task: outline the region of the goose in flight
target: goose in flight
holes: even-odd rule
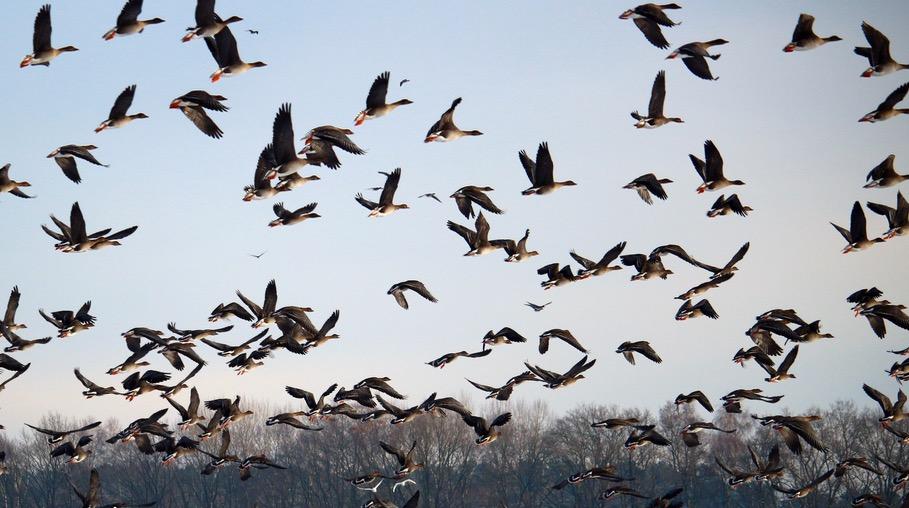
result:
[[[44,66],[49,67],[51,61],[63,53],[78,51],[78,48],[69,45],[59,48],[53,48],[51,41],[52,26],[51,19],[51,4],[45,4],[39,10],[34,21],[33,42],[33,52],[23,58],[20,64],[20,68],[31,66]]]
[[[436,142],[443,142],[452,141],[467,136],[478,136],[484,134],[477,130],[470,130],[466,131],[462,130],[455,125],[453,118],[456,107],[461,103],[462,99],[459,97],[453,101],[449,109],[444,112],[438,121],[433,124],[428,131],[423,143]]]
[[[355,198],[357,202],[370,211],[369,217],[383,217],[403,209],[409,209],[408,204],[394,204],[393,201],[401,176],[401,169],[397,168],[390,173],[379,172],[386,176],[386,181],[383,187],[378,203],[365,199],[362,194],[358,193]]]
[[[683,119],[676,117],[665,117],[663,113],[666,92],[665,77],[665,71],[661,70],[657,75],[652,86],[651,96],[647,115],[642,115],[635,111],[631,113],[632,118],[636,120],[635,127],[638,128],[653,129],[671,123],[684,123]]]
[[[356,115],[355,122],[356,126],[362,125],[365,121],[385,116],[398,107],[404,105],[412,104],[414,102],[408,99],[403,99],[390,103],[386,103],[386,99],[390,77],[390,73],[386,71],[375,78],[371,86],[366,99],[366,108]]]
[[[566,186],[573,186],[577,185],[573,180],[560,181],[554,181],[553,173],[554,165],[547,142],[542,142],[538,148],[535,160],[530,159],[526,152],[522,149],[519,153],[519,159],[532,186],[522,192],[522,195],[546,195]]]
[[[811,15],[802,13],[799,17],[790,42],[783,49],[784,52],[789,53],[795,51],[804,51],[817,48],[829,42],[842,41],[841,37],[835,35],[827,37],[820,37],[814,33],[813,28],[815,17]]]
[[[404,294],[405,291],[411,291],[417,294],[427,300],[434,303],[438,301],[428,290],[423,283],[417,280],[406,280],[392,285],[387,292],[387,294],[394,296],[396,302],[404,309],[409,309],[409,305]]]

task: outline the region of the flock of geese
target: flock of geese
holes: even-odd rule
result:
[[[134,446],[136,454],[159,455],[166,464],[197,453],[210,458],[200,473],[212,476],[233,463],[241,480],[286,467],[261,453],[242,458],[231,453],[230,425],[254,415],[238,397],[204,400],[190,382],[208,363],[201,353],[211,349],[241,376],[284,351],[303,356],[342,337],[335,331],[341,312],[332,311],[316,326],[310,306],[278,305],[277,283],[268,282],[261,302],[236,291],[237,300],[218,303],[208,321],[237,320],[252,325],[239,344],[220,338],[235,326],[185,330],[170,322],[163,331],[139,326],[123,333],[127,358],[107,371],[107,375],[129,374],[114,386],[103,386],[75,369],[85,397],[119,396],[129,400],[157,393],[181,418],[174,428],[163,422],[167,407],[134,421],[105,441],[122,446]],[[507,430],[511,412],[482,417],[454,398],[431,394],[412,406],[387,377],[366,377],[349,389],[333,384],[321,392],[286,386],[288,396],[303,403],[300,410],[267,417],[264,424],[317,432],[334,415],[362,422],[382,420],[398,426],[432,414],[455,413],[483,447],[495,442]],[[674,273],[663,264],[667,254],[705,272],[705,281],[681,294],[676,319],[719,318],[716,308],[701,295],[733,279],[751,244],[746,243],[719,267],[697,260],[679,245],[661,245],[648,252],[625,253],[626,242],[619,242],[595,261],[572,251],[570,256],[579,268],[553,261],[536,270],[546,291],[632,267],[631,281],[666,278]],[[320,179],[305,173],[312,167],[341,168],[338,150],[354,156],[366,154],[352,139],[352,129],[327,125],[308,129],[297,151],[291,104],[281,104],[274,119],[272,138],[260,152],[251,184],[244,188],[243,201],[266,200]],[[801,345],[829,338],[817,320],[803,319],[794,309],[772,309],[758,316],[746,333],[754,344],[739,350],[731,360],[741,365],[752,360],[767,373],[766,383],[779,383],[796,377],[792,371]],[[519,239],[491,238],[487,216],[505,213],[492,200],[489,186],[467,185],[450,194],[458,210],[473,226],[448,221],[447,228],[465,240],[469,257],[504,251],[506,263],[523,262],[541,254],[528,248],[529,230]],[[499,387],[467,380],[487,398],[506,402],[518,385],[539,383],[549,389],[562,389],[580,381],[595,364],[581,340],[566,329],[551,329],[538,334],[541,355],[560,342],[584,355],[567,369],[552,370],[527,362]],[[785,464],[776,445],[765,460],[751,449],[743,467],[718,463],[732,488],[751,482],[768,482],[788,500],[809,496],[821,483],[857,468],[883,474],[871,459],[842,456],[828,471],[807,485],[785,485]],[[230,26],[243,21],[238,15],[224,18],[215,13],[215,0],[196,0],[195,25],[187,30],[181,41],[204,40],[216,63],[211,83],[267,65],[242,60]],[[396,507],[377,492],[384,483],[393,491],[414,484],[423,465],[413,443],[377,443],[395,461],[394,469],[373,471],[346,480],[354,487],[374,494],[363,507]],[[112,227],[89,233],[79,202],[72,204],[68,223],[50,215],[56,230],[41,225],[60,253],[81,253],[114,246],[137,231],[136,225],[111,233]],[[862,204],[854,203],[849,228],[833,225],[846,241],[843,253],[862,250],[909,233],[909,205],[900,192],[895,207],[869,202],[866,207],[889,221],[884,234],[869,237]],[[682,507],[680,487],[661,494],[639,492],[609,464],[576,473],[553,486],[557,491],[593,479],[617,483],[600,494],[602,500],[625,496],[647,499],[650,507]],[[30,369],[11,355],[46,344],[53,338],[22,339],[26,324],[16,319],[21,293],[13,287],[0,330],[9,344],[0,355],[0,369],[13,373],[0,384],[0,391]],[[763,426],[776,431],[786,448],[794,454],[828,450],[811,426],[818,415],[752,416]],[[865,316],[875,335],[884,338],[887,323],[909,330],[905,306],[889,302],[877,288],[867,288],[848,296],[856,316]],[[533,158],[523,149],[517,155],[529,182],[524,196],[544,196],[578,184],[572,180],[556,180],[550,146],[542,141]],[[208,112],[227,113],[226,97],[195,89],[172,100],[170,108],[179,109],[203,134],[217,139],[224,135]],[[69,431],[28,426],[47,437],[51,455],[72,464],[91,459],[95,422]],[[657,49],[670,48],[661,30],[678,25],[666,13],[682,7],[676,4],[643,4],[623,13]],[[689,154],[703,193],[745,186],[745,181],[726,178],[720,148],[707,139],[702,156]],[[870,47],[856,47],[854,52],[870,62],[862,77],[884,76],[909,67],[892,59],[887,37],[867,23],[860,25]],[[21,67],[48,66],[62,54],[77,51],[73,46],[54,47],[51,38],[51,5],[44,5],[35,17],[33,51],[21,61]],[[710,66],[721,58],[713,49],[729,42],[719,38],[680,45],[666,59],[680,59],[697,78],[716,81]],[[652,422],[607,417],[591,424],[595,429],[627,429],[626,449],[674,444]],[[390,72],[376,76],[353,126],[384,117],[413,101],[404,98],[388,102]],[[440,369],[459,358],[475,359],[489,356],[494,348],[530,341],[510,326],[486,333],[476,351],[456,350],[426,363]],[[38,311],[62,339],[91,330],[96,322],[89,300],[75,310]],[[354,199],[377,219],[410,207],[394,199],[403,170],[387,171],[376,202],[358,193]],[[636,128],[652,129],[684,121],[663,115],[667,78],[661,69],[654,80],[647,113],[631,112]],[[867,384],[863,390],[882,407],[882,428],[907,443],[909,432],[895,425],[909,418],[902,389],[894,400]],[[81,183],[77,162],[106,166],[93,156],[95,145],[64,145],[49,153],[69,181]],[[128,0],[104,40],[140,33],[164,19],[140,19],[143,0]],[[484,133],[458,128],[453,117],[462,100],[459,96],[427,131],[424,142],[449,142]],[[820,37],[813,32],[814,17],[803,13],[784,52],[812,50],[843,39],[837,36]],[[148,115],[129,112],[137,87],[131,84],[115,100],[109,114],[94,132],[123,127]],[[777,404],[784,395],[768,395],[760,388],[741,388],[719,398],[726,413],[743,413],[743,404]],[[648,172],[626,184],[648,204],[669,198],[664,186],[674,182]],[[270,227],[295,225],[318,217],[316,202],[292,210],[276,202]],[[896,172],[892,154],[868,173],[866,188],[894,187],[909,177]],[[897,107],[909,89],[906,82],[859,122],[882,122],[909,111]],[[409,309],[408,295],[438,302],[421,280],[407,280],[393,284],[387,291],[403,309]],[[100,475],[92,468],[87,490],[72,486],[83,507],[154,505],[102,502]],[[661,364],[662,358],[647,341],[625,341],[614,349],[633,365],[639,358]],[[722,194],[706,213],[710,217],[752,212],[737,194]],[[684,446],[699,447],[701,432],[735,433],[706,421],[692,421],[680,431]],[[0,191],[25,199],[29,182],[11,180],[9,163],[0,170]],[[678,395],[676,405],[695,403],[711,413],[714,405],[702,391]],[[171,373],[148,368],[159,354],[176,372],[190,371],[175,382]],[[895,486],[909,483],[909,468],[876,459],[897,474]],[[900,381],[909,379],[909,359],[891,366],[890,375]],[[855,499],[853,505],[887,506],[880,496],[870,492]],[[17,463],[0,452],[0,473],[14,473]],[[418,507],[420,490],[413,491],[403,507]],[[543,312],[548,304],[526,303],[534,312]],[[419,196],[441,202],[434,192]],[[892,353],[909,358],[909,348]],[[188,392],[186,404],[177,400]]]

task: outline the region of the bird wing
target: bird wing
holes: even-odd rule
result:
[[[606,252],[597,264],[597,265],[602,266],[608,266],[612,262],[619,256],[626,246],[626,242],[623,241],[617,244]]]
[[[863,210],[859,201],[856,201],[853,206],[850,218],[850,232],[851,242],[858,242],[867,239],[866,218]]]
[[[359,193],[355,196],[355,200],[364,207],[370,210],[373,210],[379,207],[379,203],[373,202],[365,198]]]
[[[578,255],[574,250],[570,251],[570,256],[577,262],[585,268],[585,269],[590,270],[596,267],[598,265],[593,261]]]
[[[878,111],[887,110],[891,109],[898,103],[904,99],[909,91],[909,81],[899,87],[890,94],[887,97],[878,107]]]
[[[815,17],[807,14],[800,14],[798,21],[792,36],[792,42],[796,42],[802,40],[816,37],[813,31],[813,24]]]
[[[265,291],[264,302],[262,308],[263,315],[270,315],[274,313],[277,300],[277,295],[276,282],[273,278],[267,285]]]
[[[652,88],[651,96],[649,104],[648,115],[651,118],[661,117],[663,114],[663,109],[666,91],[665,88],[665,71],[661,70],[658,73],[654,81]]]
[[[259,305],[243,295],[239,290],[236,293],[238,297],[250,310],[255,317],[260,318],[265,316],[263,309]]]
[[[387,176],[379,201],[380,204],[385,205],[392,204],[401,176],[401,168],[397,168]]]
[[[33,41],[33,46],[34,54],[52,49],[51,38],[52,31],[50,5],[48,4],[40,8],[36,16],[34,24]]]
[[[869,55],[862,55],[868,57],[872,66],[892,60],[889,49],[890,45],[890,41],[886,36],[866,22],[863,22],[861,27],[866,39],[871,46]]]
[[[798,345],[795,345],[785,357],[779,366],[777,370],[778,373],[787,373],[789,369],[793,364],[798,353],[799,347]]]
[[[453,121],[453,116],[456,108],[463,99],[459,97],[454,100],[449,108],[443,113],[438,121],[433,124],[427,133],[427,136],[444,130],[453,129],[457,129]]]
[[[437,299],[430,293],[422,282],[415,280],[409,280],[402,283],[403,286],[415,292],[424,298],[432,302],[437,302]]]
[[[705,176],[707,177],[707,181],[714,181],[723,178],[723,159],[718,149],[712,140],[708,140],[704,142],[706,166],[705,169]]]
[[[389,84],[390,73],[386,71],[375,78],[375,79],[371,86],[366,99],[366,109],[381,107],[385,105],[388,86]]]
[[[86,228],[82,212],[78,202],[75,202],[72,206],[70,216],[70,237],[71,243],[76,244],[85,241],[87,238]]]
[[[278,112],[275,117],[273,124],[272,151],[275,161],[280,165],[295,159],[296,155],[294,145],[294,135],[291,112],[291,106],[288,102],[280,107]]]
[[[130,85],[119,94],[112,107],[109,114],[109,119],[114,119],[121,118],[125,116],[133,101],[136,88],[136,85]]]
[[[7,325],[12,325],[15,319],[15,315],[17,311],[21,294],[20,293],[16,285],[11,291],[8,301],[7,307],[4,316],[3,323]]]
[[[682,57],[682,60],[686,67],[696,76],[702,79],[709,80],[714,80],[708,64],[706,60],[703,56],[695,56],[687,55]]]
[[[382,441],[379,442],[381,448],[387,453],[396,457],[396,458],[401,465],[405,465],[407,454],[403,450],[396,448]]]
[[[535,184],[535,179],[534,175],[536,166],[535,162],[527,155],[526,151],[522,150],[519,153],[519,159],[531,184]]]
[[[180,108],[183,114],[201,131],[208,136],[217,139],[221,138],[223,136],[223,132],[211,118],[206,113],[201,107],[193,106],[184,106]]]
[[[117,22],[116,23],[117,27],[125,27],[136,22],[142,8],[143,0],[127,0],[117,18]]]
[[[645,18],[634,18],[633,22],[649,42],[656,47],[662,49],[667,49],[670,45],[662,33],[660,26],[655,22]]]
[[[534,174],[534,186],[541,186],[551,184],[554,180],[553,175],[554,165],[547,142],[544,142],[539,145],[537,153]]]
[[[78,172],[76,161],[73,157],[55,157],[54,159],[66,177],[75,183],[81,183],[81,178]]]

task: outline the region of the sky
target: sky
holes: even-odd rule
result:
[[[535,338],[549,328],[569,328],[598,361],[582,382],[556,392],[529,384],[516,389],[517,400],[545,400],[558,414],[582,403],[656,408],[679,393],[701,389],[713,400],[734,389],[762,387],[796,412],[842,399],[870,405],[860,388],[866,382],[891,395],[898,386],[884,374],[909,333],[892,325],[885,341],[876,339],[864,319],[854,319],[844,297],[858,289],[877,285],[891,301],[909,304],[908,240],[898,238],[865,252],[843,256],[844,242],[828,222],[847,225],[854,200],[895,204],[896,189],[864,190],[864,174],[893,152],[899,172],[909,173],[909,117],[872,125],[856,122],[909,77],[907,71],[869,80],[858,77],[868,64],[851,50],[865,43],[859,26],[864,19],[890,37],[894,58],[909,63],[909,4],[902,2],[687,2],[670,16],[682,24],[663,31],[672,46],[721,37],[729,40],[711,66],[718,82],[700,81],[618,14],[634,5],[600,1],[552,2],[365,3],[219,0],[217,13],[244,17],[234,28],[242,58],[269,66],[211,85],[214,63],[203,42],[180,43],[184,28],[193,24],[193,2],[146,0],[142,17],[167,20],[142,34],[103,42],[123,4],[113,1],[53,2],[53,43],[80,48],[44,67],[21,69],[16,65],[31,49],[32,23],[41,1],[24,0],[6,4],[2,27],[0,162],[11,162],[13,179],[31,181],[32,201],[0,195],[0,229],[4,236],[0,290],[22,290],[18,319],[29,324],[25,339],[54,334],[36,311],[72,309],[91,299],[96,328],[15,356],[33,367],[0,395],[0,419],[11,430],[52,410],[75,417],[132,419],[162,407],[163,400],[148,394],[130,403],[114,396],[84,401],[73,367],[104,386],[118,383],[104,372],[129,355],[119,334],[133,326],[203,328],[214,305],[233,300],[235,289],[260,300],[267,281],[276,278],[280,305],[313,306],[316,324],[339,308],[341,339],[302,357],[281,351],[262,368],[240,377],[200,344],[209,364],[193,382],[205,399],[240,395],[282,405],[294,402],[283,391],[287,384],[318,392],[335,381],[347,387],[367,376],[386,376],[415,403],[430,392],[481,397],[463,378],[494,386],[521,372],[525,361],[563,372],[580,358],[576,350],[557,342],[541,357]],[[297,138],[317,124],[351,127],[376,74],[391,71],[388,101],[409,97],[414,103],[355,129],[354,140],[369,153],[362,157],[340,152],[341,170],[315,169],[322,180],[281,196],[289,209],[317,201],[320,219],[287,228],[268,229],[273,201],[241,201],[280,104],[290,101]],[[567,263],[571,248],[594,260],[619,241],[627,241],[626,254],[649,252],[658,245],[678,243],[703,262],[722,265],[746,241],[752,246],[734,279],[707,295],[721,319],[675,322],[676,296],[706,279],[706,273],[669,256],[670,279],[631,283],[631,269],[543,292],[536,269],[550,262]],[[769,386],[757,366],[741,369],[730,361],[737,349],[753,345],[743,333],[758,314],[773,307],[793,308],[837,338],[802,346],[791,381]],[[520,265],[505,264],[499,254],[467,259],[464,241],[444,227],[447,220],[469,225],[447,195],[467,184],[494,187],[491,197],[507,213],[489,217],[492,238],[530,236],[528,246],[541,255]],[[60,254],[39,227],[51,213],[63,218],[78,200],[90,230],[140,225],[121,247],[80,255]],[[755,212],[746,218],[704,216],[718,194],[696,195],[699,180],[686,155],[702,155],[706,139],[713,139],[724,157],[726,175],[748,183],[735,191]],[[206,137],[168,103],[193,88],[225,95],[231,111],[211,115],[226,134],[220,141]],[[529,185],[516,155],[522,148],[533,154],[541,141],[549,141],[557,177],[580,184],[544,197],[519,194]],[[412,206],[389,217],[370,220],[353,196],[385,181],[378,172],[403,168],[396,201]],[[509,325],[531,339],[529,344],[500,347],[483,359],[462,359],[439,371],[424,364],[447,352],[478,349],[485,331]],[[629,111],[646,109],[655,74],[667,71],[666,114],[686,121],[651,131],[635,130]],[[69,143],[98,145],[94,153],[109,169],[79,163],[83,184],[67,181],[47,153]],[[845,39],[810,52],[783,54],[800,11],[816,15],[815,32]],[[457,125],[485,134],[448,143],[423,144],[424,132],[458,96]],[[150,115],[122,129],[93,134],[121,90],[137,83],[132,111]],[[672,180],[667,201],[648,206],[623,185],[648,171]],[[406,279],[421,279],[440,302],[434,304],[412,296],[407,312],[385,294],[390,285]],[[628,365],[613,349],[624,340],[649,340],[665,362]],[[239,320],[222,342],[239,343],[256,332]],[[886,230],[884,218],[867,213],[872,235]],[[538,314],[524,306],[525,301],[554,303]],[[153,358],[155,369],[174,372],[162,357]],[[753,403],[748,409],[762,414],[778,409]],[[416,196],[436,191],[444,204]]]

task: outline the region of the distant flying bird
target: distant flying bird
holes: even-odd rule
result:
[[[442,201],[437,197],[435,193],[424,193],[426,194],[419,195],[418,198],[430,198],[440,203],[442,203]],[[381,188],[377,188],[374,190],[381,190]]]
[[[903,236],[909,234],[909,204],[900,191],[897,195],[897,206],[894,208],[876,203],[871,202],[867,202],[868,209],[877,214],[882,215],[888,219],[888,231],[880,238],[887,240],[897,236]]]
[[[15,318],[18,308],[21,295],[18,286],[14,286],[10,293],[3,319],[1,324],[11,331],[16,331],[28,328],[26,324],[22,323],[17,323]]]
[[[553,173],[554,165],[547,142],[542,142],[538,148],[535,160],[531,160],[524,150],[519,151],[519,159],[532,186],[522,192],[522,195],[544,195],[549,194],[563,187],[578,185],[573,181],[569,180],[559,182],[554,180]]]
[[[795,379],[795,375],[789,373],[789,370],[794,362],[799,350],[799,346],[795,345],[785,357],[778,367],[763,363],[758,363],[767,373],[769,377],[764,380],[770,383],[774,383],[790,379]]]
[[[169,106],[172,109],[180,109],[187,118],[201,131],[210,137],[217,139],[223,137],[223,132],[207,114],[206,109],[219,112],[226,112],[229,108],[220,101],[227,101],[226,97],[219,95],[213,95],[201,90],[194,90],[174,99]]]
[[[525,366],[534,374],[542,380],[547,388],[554,389],[571,385],[584,378],[583,372],[591,368],[595,364],[596,359],[588,361],[588,356],[585,356],[575,364],[565,373],[561,374],[543,369],[541,367],[531,365],[525,361]]]
[[[79,174],[75,158],[79,158],[98,166],[105,167],[110,167],[101,163],[89,152],[98,148],[94,145],[64,145],[52,151],[46,158],[53,158],[66,177],[77,184],[81,183],[81,178]]]
[[[677,25],[662,10],[681,9],[679,5],[673,3],[658,5],[660,4],[647,3],[625,11],[619,17],[619,19],[632,19],[634,23],[650,43],[660,49],[667,49],[669,45],[662,33],[660,26],[672,27]]]
[[[254,35],[258,35],[259,33],[259,31],[257,30],[247,29],[246,31],[251,34]]]
[[[713,191],[722,189],[731,186],[745,185],[745,182],[738,180],[728,180],[724,175],[724,161],[718,149],[712,140],[708,140],[704,142],[705,160],[702,160],[692,154],[688,155],[696,171],[703,182],[697,189],[698,194],[708,191]]]
[[[727,281],[732,278],[734,274],[728,272],[727,274],[711,279],[692,288],[675,298],[681,300],[689,300],[695,296],[705,293],[709,290],[719,287],[719,285]]]
[[[381,193],[378,203],[366,199],[359,193],[355,196],[355,200],[364,207],[370,210],[369,217],[383,217],[402,209],[409,209],[409,205],[405,204],[394,204],[393,201],[401,176],[401,169],[397,168],[390,173],[379,172],[387,177]]]
[[[16,332],[11,330],[4,324],[0,321],[0,334],[10,345],[2,350],[5,352],[10,353],[27,350],[39,344],[45,344],[51,341],[51,337],[46,337],[32,340],[22,339]]]
[[[858,122],[866,122],[873,123],[887,120],[902,114],[909,114],[909,108],[895,108],[896,105],[904,99],[909,91],[909,82],[902,85],[892,92],[883,102],[879,104],[875,110],[868,113],[861,118]]]
[[[715,410],[709,400],[703,392],[699,390],[697,390],[688,394],[679,394],[673,402],[677,406],[694,402],[697,402],[706,410],[711,413]]]
[[[877,243],[885,241],[880,238],[869,239],[867,234],[866,223],[866,217],[859,202],[855,201],[852,209],[849,230],[831,222],[831,224],[842,236],[846,240],[847,244],[842,251],[843,254],[866,249]]]
[[[617,259],[625,247],[626,242],[620,242],[606,252],[599,261],[595,262],[579,255],[574,251],[569,252],[573,259],[584,267],[578,270],[578,276],[584,278],[592,276],[598,276],[606,274],[611,271],[622,270],[621,266],[617,265],[609,265]]]
[[[539,251],[528,251],[526,245],[529,238],[530,229],[526,229],[522,238],[516,243],[512,239],[505,240],[504,249],[508,256],[505,260],[505,262],[514,263],[521,262],[539,255]]]
[[[841,37],[835,35],[823,38],[816,35],[813,30],[814,16],[804,13],[799,16],[798,21],[792,36],[791,42],[783,48],[783,52],[804,51],[816,48],[829,42],[842,41]]]
[[[236,40],[229,28],[226,26],[213,37],[205,37],[206,44],[213,58],[218,65],[218,69],[209,77],[212,83],[219,81],[223,77],[232,77],[246,72],[254,68],[265,67],[267,64],[261,61],[256,61],[247,63],[242,60],[239,54]]]
[[[434,303],[438,301],[427,289],[423,283],[417,280],[409,280],[397,283],[391,286],[387,292],[388,295],[393,295],[397,303],[406,310],[410,307],[403,293],[408,290],[417,294],[429,301]]]
[[[705,42],[694,42],[683,45],[670,54],[666,59],[673,59],[679,56],[682,56],[682,61],[692,74],[704,80],[716,80],[720,78],[713,76],[708,65],[707,58],[715,61],[720,58],[720,54],[713,55],[709,53],[710,48],[714,46],[727,44],[729,42],[721,38]]]
[[[542,333],[539,337],[539,345],[538,349],[540,354],[544,354],[548,351],[551,339],[559,339],[581,352],[587,354],[588,350],[582,346],[569,330],[561,329],[552,329]]]
[[[273,207],[273,211],[278,218],[269,222],[268,227],[287,226],[297,224],[306,220],[322,217],[314,211],[318,203],[311,203],[305,206],[292,211],[285,209],[282,203],[276,203]]]
[[[1,167],[0,168],[0,193],[7,192],[20,198],[27,198],[25,199],[36,197],[34,196],[30,196],[24,193],[21,189],[21,187],[31,187],[30,183],[26,181],[16,181],[9,178],[9,171],[12,165],[8,163]]]
[[[266,251],[264,251],[259,254],[249,254],[249,256],[259,259],[268,252]]]
[[[719,317],[708,300],[704,299],[692,305],[691,300],[686,300],[678,310],[676,314],[675,319],[679,321],[705,316],[711,319],[716,319]]]
[[[401,99],[392,103],[386,103],[386,98],[390,76],[390,72],[386,71],[375,78],[366,99],[366,108],[356,116],[355,121],[356,126],[362,125],[365,121],[381,117],[386,115],[398,107],[404,105],[412,104],[413,101],[406,99]]]
[[[454,100],[449,109],[444,112],[438,121],[435,122],[429,129],[424,139],[424,143],[435,142],[445,142],[452,141],[467,136],[478,136],[484,134],[477,130],[472,130],[466,131],[462,130],[455,125],[453,118],[456,107],[461,103],[462,99],[459,97]]]
[[[487,356],[492,353],[492,349],[485,349],[480,351],[472,353],[465,351],[454,352],[445,354],[438,358],[425,363],[435,368],[443,368],[450,363],[461,357],[468,358],[478,358]]]
[[[724,429],[717,426],[711,422],[694,422],[685,426],[680,433],[683,442],[688,448],[699,446],[701,443],[699,436],[700,433],[706,430],[710,430],[728,434],[736,433],[736,429]]]
[[[454,192],[450,197],[454,199],[459,210],[465,218],[472,218],[475,214],[473,207],[473,203],[492,214],[501,214],[505,212],[496,206],[491,199],[486,193],[495,190],[491,187],[487,186],[482,187],[478,186],[468,185],[461,188]]]
[[[349,136],[355,134],[352,130],[345,128],[341,128],[330,125],[323,125],[312,129],[304,136],[305,142],[310,145],[318,141],[325,142],[332,146],[340,149],[355,155],[362,155],[366,153],[365,151],[354,143]],[[331,169],[338,169],[333,167]]]
[[[583,279],[574,274],[570,265],[566,265],[560,268],[560,263],[550,263],[538,269],[537,274],[546,276],[547,280],[541,282],[540,285],[545,290],[575,282]]]
[[[715,217],[728,215],[730,213],[734,213],[743,217],[748,215],[748,213],[754,211],[751,207],[742,204],[737,194],[732,194],[727,198],[721,194],[706,213],[707,217],[713,218]]]
[[[196,26],[187,28],[188,33],[181,38],[182,42],[187,42],[197,37],[202,37],[208,40],[213,38],[230,24],[238,22],[244,19],[238,16],[231,16],[224,20],[214,12],[215,0],[196,0],[195,17]]]
[[[101,123],[95,130],[95,134],[109,128],[119,128],[124,126],[136,119],[144,119],[149,117],[145,114],[139,113],[128,115],[127,112],[133,101],[136,85],[131,85],[122,91],[119,95],[110,111],[108,118]]]
[[[488,222],[485,218],[484,214],[480,212],[475,221],[475,231],[449,220],[446,224],[448,229],[456,233],[463,238],[470,248],[463,256],[477,256],[487,254],[499,249],[504,249],[510,240],[501,239],[489,241],[488,237],[490,228]]]
[[[630,341],[626,341],[619,345],[615,352],[623,355],[623,356],[630,364],[635,365],[635,360],[634,353],[637,353],[656,363],[662,363],[662,360],[656,352],[650,345],[648,341],[638,341],[634,342]]]
[[[622,188],[635,190],[643,201],[649,205],[653,205],[651,194],[662,200],[666,200],[668,196],[663,188],[663,184],[674,183],[669,179],[659,179],[652,173],[648,173],[637,178],[624,186]]]
[[[886,36],[866,22],[862,22],[861,28],[870,47],[855,47],[854,52],[858,55],[867,58],[869,62],[869,67],[860,75],[864,77],[881,76],[904,69],[909,69],[909,65],[899,63],[893,60],[890,53],[890,41]]]
[[[69,226],[51,215],[51,218],[60,229],[60,234],[55,233],[43,226],[42,227],[47,234],[60,241],[55,247],[56,250],[66,253],[80,253],[92,250],[98,250],[108,247],[121,245],[120,240],[129,236],[137,230],[139,226],[132,226],[112,234],[108,234],[112,228],[108,228],[90,235],[87,233],[85,221],[79,203],[75,202],[71,208]]]
[[[771,485],[775,490],[784,494],[788,500],[792,500],[804,498],[815,491],[819,485],[828,480],[834,472],[834,469],[831,469],[826,472],[806,485],[798,488],[784,488],[777,485]]]
[[[876,166],[867,174],[866,179],[868,183],[864,184],[864,188],[883,188],[897,185],[909,179],[909,174],[904,175],[897,173],[894,167],[895,155],[891,153],[887,158]]]
[[[51,41],[51,34],[52,30],[51,19],[51,4],[46,4],[39,9],[34,22],[33,43],[33,52],[23,58],[20,64],[20,68],[31,66],[49,66],[51,61],[63,53],[78,51],[78,48],[71,46],[66,46],[59,48],[53,48]]]
[[[505,426],[511,419],[511,413],[502,413],[490,422],[483,418],[473,415],[464,415],[463,419],[466,424],[473,428],[478,438],[474,441],[479,445],[488,445],[497,439],[502,433],[495,428]]]
[[[526,306],[530,307],[534,312],[539,312],[543,311],[545,307],[551,304],[553,302],[548,302],[544,304],[541,305],[535,304],[531,302],[526,302],[525,305]]]
[[[647,116],[640,115],[637,110],[633,111],[630,115],[636,120],[635,127],[638,128],[653,129],[669,123],[684,123],[683,119],[676,117],[665,117],[663,113],[666,92],[665,77],[665,71],[660,70],[654,81],[652,88]]]
[[[494,346],[504,344],[524,343],[528,341],[524,336],[509,327],[503,327],[497,333],[490,330],[484,335],[482,342],[484,346]]]
[[[143,32],[147,26],[163,23],[163,19],[157,17],[145,20],[138,20],[138,17],[142,10],[143,0],[127,0],[116,20],[116,26],[107,32],[101,37],[105,40],[110,40],[117,36],[125,36]]]

